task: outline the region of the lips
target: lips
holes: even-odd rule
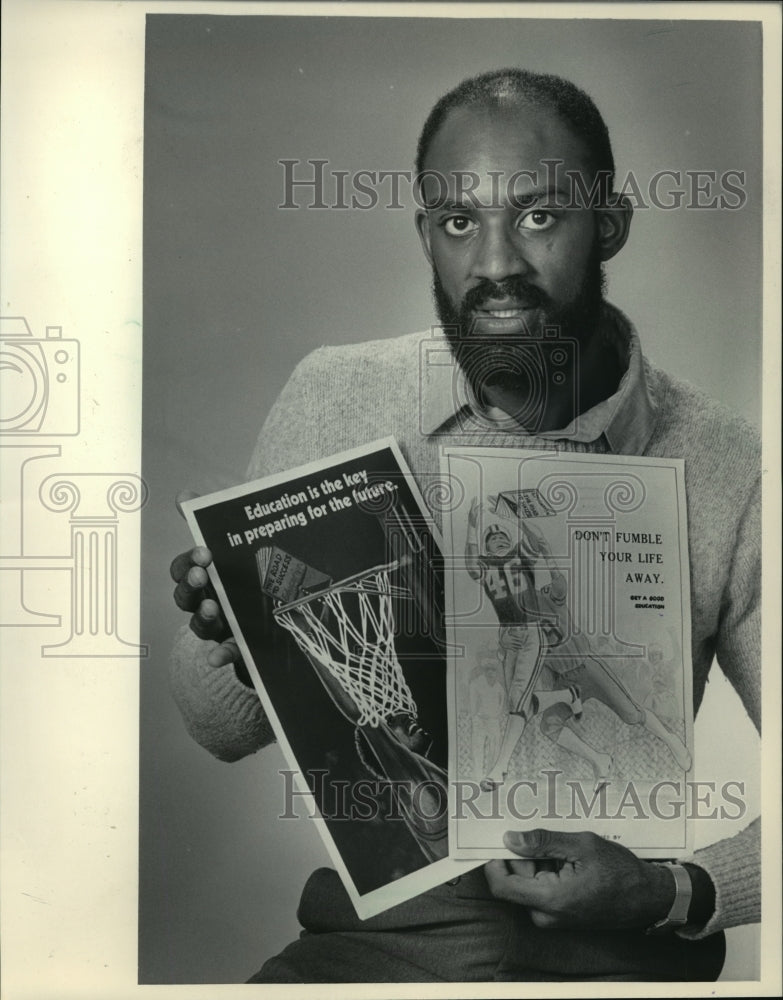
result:
[[[473,310],[471,316],[471,328],[475,334],[483,336],[526,337],[531,335],[534,324],[535,305],[513,300],[484,302],[483,307]]]

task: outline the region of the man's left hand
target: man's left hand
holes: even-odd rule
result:
[[[507,832],[504,837],[505,846],[526,860],[497,860],[489,862],[485,868],[488,884],[494,896],[526,907],[534,924],[542,928],[584,927],[593,929],[647,927],[666,916],[675,900],[675,886],[671,874],[662,867],[639,859],[625,847],[591,833],[556,833],[541,828],[524,833]]]

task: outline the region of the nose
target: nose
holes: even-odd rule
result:
[[[528,273],[529,267],[522,248],[514,234],[501,219],[494,219],[492,223],[484,226],[476,248],[476,253],[473,264],[474,277],[479,279],[484,278],[498,282],[512,275],[524,275]]]

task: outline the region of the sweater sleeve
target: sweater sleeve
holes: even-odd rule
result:
[[[716,650],[718,662],[742,701],[756,728],[760,731],[761,685],[760,667],[761,659],[761,623],[760,616],[761,594],[761,508],[760,482],[755,485],[740,523],[728,581],[722,606]]]
[[[716,651],[719,664],[740,698],[755,726],[760,732],[761,656],[760,594],[760,488],[755,488],[741,519],[723,604]],[[761,877],[760,846],[760,820],[757,819],[741,832],[695,852],[691,857],[679,859],[699,866],[711,877],[716,894],[714,915],[703,928],[679,931],[681,936],[698,939],[723,929],[760,920]]]
[[[217,668],[210,666],[206,658],[217,642],[199,640],[188,626],[183,626],[177,636],[170,663],[170,679],[172,694],[182,715],[188,734],[220,760],[232,762],[250,754],[274,741],[274,734],[256,692],[238,679],[232,664]]]
[[[216,643],[199,640],[187,625],[178,631],[170,660],[170,683],[173,696],[182,716],[188,733],[219,760],[235,761],[252,753],[274,741],[275,737],[256,692],[238,679],[232,665],[216,669],[208,664],[207,656]],[[307,423],[313,420],[313,402],[309,388],[312,382],[311,373],[318,369],[311,363],[311,355],[300,362],[272,408],[260,431],[246,477],[250,480],[290,468],[316,457],[308,452],[313,448],[314,435],[308,432]]]
[[[760,820],[756,819],[747,827],[735,836],[721,840],[685,858],[677,859],[699,866],[708,874],[715,888],[715,909],[712,917],[703,928],[686,928],[677,932],[682,937],[697,939],[742,924],[758,922],[760,918]]]

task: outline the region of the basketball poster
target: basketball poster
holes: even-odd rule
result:
[[[249,675],[290,767],[280,773],[279,818],[295,823],[305,810],[314,819],[360,917],[366,918],[447,880],[467,867],[448,860],[446,663],[440,550],[425,507],[395,442],[389,439],[286,473],[189,501],[182,506],[196,542],[211,549],[210,579],[240,648]]]
[[[732,788],[710,789],[710,804],[693,782],[690,597],[685,498],[682,461],[526,451],[456,448],[444,450],[442,473],[447,482],[461,484],[444,516],[444,549],[447,560],[446,601],[450,658],[449,708],[451,731],[451,839],[455,858],[510,857],[502,842],[504,830],[544,827],[574,832],[588,828],[647,857],[670,857],[689,850],[690,820],[713,809],[731,809]]]

